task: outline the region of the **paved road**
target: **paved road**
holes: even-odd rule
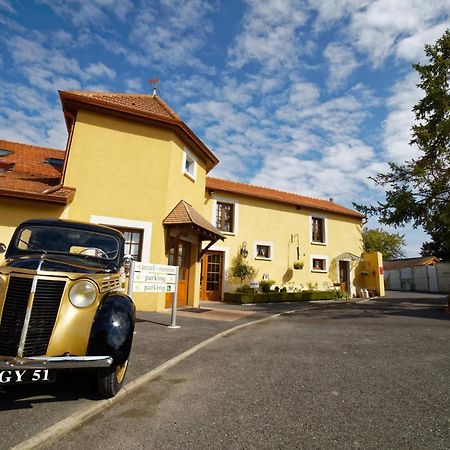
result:
[[[214,343],[177,365],[130,397],[48,447],[54,449],[94,448],[99,449],[158,449],[215,448],[222,449],[283,448],[450,449],[450,319],[434,301],[417,298],[408,302],[401,298],[364,303],[321,306],[291,314],[243,329]]]
[[[138,313],[138,317],[133,345],[131,361],[126,380],[128,384],[165,362],[209,338],[238,325],[272,315],[276,312],[310,307],[309,303],[247,306],[230,305],[204,302],[201,310],[193,310],[179,311],[177,323],[181,325],[180,329],[172,330],[167,327],[170,323],[170,315],[162,313]],[[96,391],[94,377],[84,371],[75,371],[67,373],[59,373],[56,383],[47,384],[0,387],[0,450],[9,449],[64,419],[99,403],[99,396]]]

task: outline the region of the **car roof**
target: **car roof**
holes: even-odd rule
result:
[[[123,240],[123,234],[119,231],[113,228],[104,225],[100,225],[84,222],[74,221],[70,220],[54,219],[32,219],[23,222],[18,226],[21,228],[27,226],[34,226],[38,225],[42,226],[65,227],[65,228],[69,227],[73,229],[77,229],[108,234],[113,235]]]

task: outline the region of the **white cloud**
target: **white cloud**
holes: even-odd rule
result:
[[[131,64],[139,66],[147,66],[150,61],[165,68],[170,67],[184,66],[193,67],[204,73],[214,73],[215,69],[204,63],[196,56],[197,52],[203,48],[206,42],[207,36],[211,29],[210,21],[208,15],[212,10],[213,6],[206,0],[192,0],[188,2],[179,0],[169,1],[162,0],[158,6],[152,4],[142,8],[134,19],[133,27],[130,36],[130,41],[138,49],[125,55]]]
[[[134,3],[130,0],[91,0],[87,2],[83,0],[36,0],[37,2],[45,5],[52,9],[54,13],[62,17],[66,20],[70,19],[75,26],[97,26],[109,22],[111,16],[123,21],[126,19],[128,14],[134,9]]]
[[[411,137],[411,128],[415,119],[412,109],[422,95],[421,90],[416,86],[419,80],[417,73],[411,73],[396,83],[392,89],[393,94],[387,101],[389,112],[384,124],[384,134],[383,138],[384,154],[386,160],[392,161],[400,163],[418,156],[418,149],[409,145]]]
[[[1,83],[0,88],[0,135],[3,139],[63,149],[65,146],[67,138],[67,131],[65,128],[64,120],[62,120],[60,107],[57,103],[57,92],[54,92],[50,103],[47,97],[43,92],[17,84],[7,83]]]
[[[327,58],[329,66],[328,70],[329,74],[327,82],[328,87],[333,91],[343,86],[353,71],[360,65],[355,58],[353,52],[349,48],[337,43],[333,42],[326,47],[324,51],[324,56]]]
[[[344,174],[348,175],[348,172],[354,172],[355,170],[359,170],[364,167],[367,161],[371,161],[374,157],[374,153],[373,149],[361,141],[354,139],[350,139],[343,142],[339,142],[326,149],[325,155],[321,161],[326,167],[340,169]]]
[[[299,56],[302,52],[301,43],[298,38],[297,33],[300,27],[304,25],[307,17],[296,0],[269,0],[262,2],[258,0],[246,0],[248,10],[243,20],[244,24],[242,33],[235,38],[234,44],[229,50],[228,54],[231,67],[241,68],[247,64],[254,62],[261,64],[266,70],[282,70],[297,65]]]
[[[330,29],[337,24],[340,29],[341,38],[346,36],[347,45],[351,45],[361,53],[366,55],[375,67],[381,66],[387,58],[394,57],[406,60],[410,62],[420,60],[423,56],[423,47],[425,43],[430,43],[440,36],[448,26],[450,14],[450,0],[430,0],[426,2],[418,0],[308,0],[311,15],[317,14],[315,28],[317,32]]]
[[[396,47],[396,55],[400,58],[413,62],[424,60],[424,43],[432,44],[440,37],[449,26],[448,21],[429,28],[420,29],[413,35],[400,39]]]
[[[62,49],[54,48],[48,46],[40,40],[43,40],[41,34],[36,34],[36,39],[30,39],[20,36],[14,36],[9,40],[7,44],[16,65],[23,67],[22,72],[28,79],[31,84],[50,92],[60,89],[80,89],[83,84],[93,79],[104,78],[108,80],[114,80],[116,77],[116,72],[99,61],[88,64],[85,69],[81,68],[77,59],[71,56],[67,56]]]
[[[38,39],[26,38],[19,36],[14,36],[8,41],[7,45],[12,55],[13,60],[19,67],[22,66],[28,69],[35,68],[41,68],[46,71],[62,74],[82,76],[83,74],[78,62],[75,58],[66,56],[61,50],[54,49],[45,47]],[[40,34],[35,37],[40,38]]]
[[[0,10],[3,10],[7,12],[8,13],[17,13],[12,5],[12,2],[8,0],[0,0]]]
[[[448,24],[450,8],[450,0],[430,0],[426,2],[419,0],[376,0],[371,2],[367,8],[357,11],[352,14],[349,31],[352,39],[359,50],[366,53],[375,65],[379,65],[389,56],[395,55],[403,57],[407,56],[417,58],[417,44],[421,37],[430,37],[433,33],[433,29],[439,24]],[[406,51],[405,45],[415,42],[415,52]],[[406,44],[401,44],[406,38]],[[426,42],[422,41],[422,46]]]
[[[127,92],[134,93],[143,92],[142,82],[140,79],[136,78],[129,78],[124,80],[125,87]]]
[[[319,29],[331,22],[339,21],[350,16],[359,10],[363,9],[374,0],[308,0],[309,6],[317,15],[316,29]]]
[[[85,69],[85,74],[86,74],[88,78],[99,78],[104,76],[105,77],[111,80],[115,79],[116,77],[116,72],[112,69],[108,67],[104,64],[100,62],[95,63],[91,64]]]
[[[369,107],[374,105],[375,101],[367,90],[361,87],[356,87],[343,96],[335,97],[325,101],[321,101],[319,94],[319,88],[311,83],[304,83],[300,82],[291,86],[290,91],[289,101],[280,107],[276,113],[278,119],[290,124],[307,129],[316,134],[324,133],[329,136],[344,138],[358,133],[360,124],[368,115]]]

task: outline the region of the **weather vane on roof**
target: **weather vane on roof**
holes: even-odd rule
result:
[[[157,88],[159,81],[159,79],[149,79],[148,82],[152,87],[153,85],[153,95],[156,95],[157,93]]]

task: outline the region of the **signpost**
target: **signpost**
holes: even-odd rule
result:
[[[171,318],[171,324],[168,328],[180,328],[176,323],[177,292],[179,267],[175,266],[136,262],[132,262],[130,273],[129,288],[128,292],[153,293],[173,293],[172,311]]]

